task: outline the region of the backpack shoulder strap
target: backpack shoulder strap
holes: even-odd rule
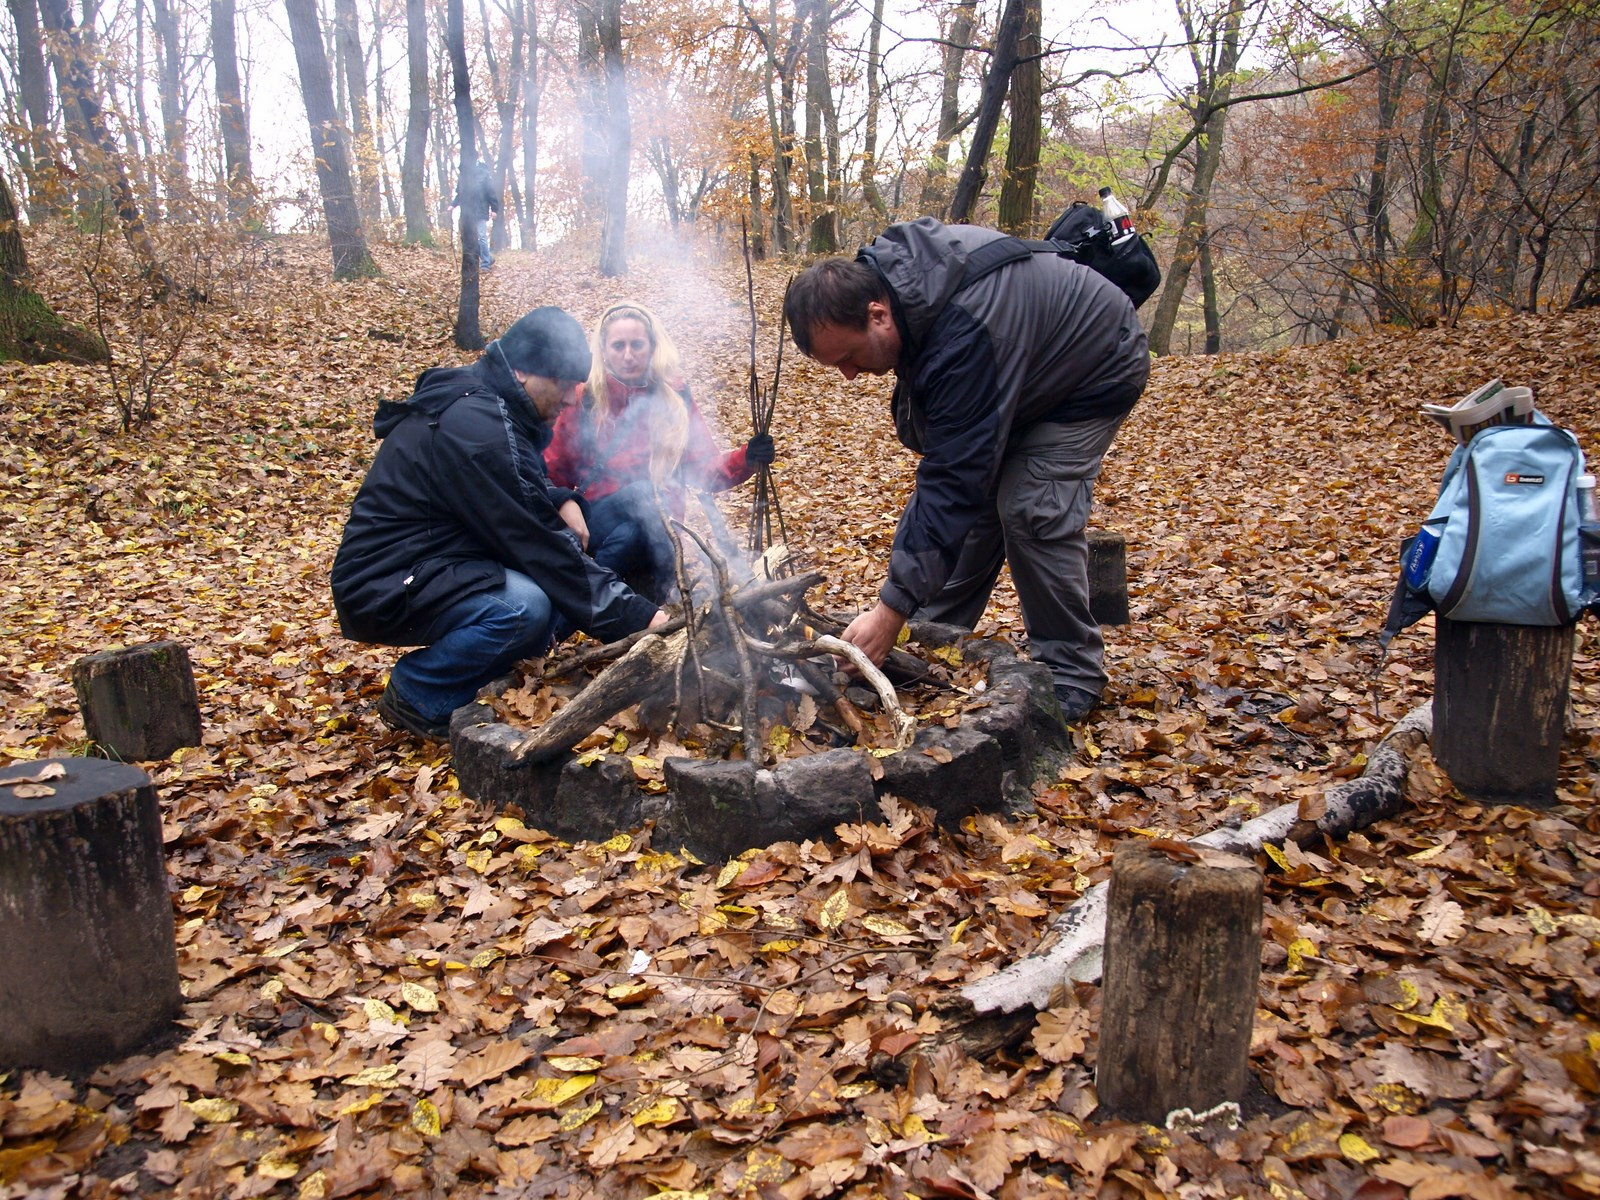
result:
[[[1004,266],[1043,253],[1071,256],[1074,249],[1064,242],[1045,240],[1029,240],[1006,236],[979,246],[967,256],[965,274],[959,290],[966,288]]]

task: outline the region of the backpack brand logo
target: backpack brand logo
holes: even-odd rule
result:
[[[1541,474],[1529,474],[1514,472],[1508,472],[1504,478],[1506,485],[1542,485],[1545,481],[1545,476]]]

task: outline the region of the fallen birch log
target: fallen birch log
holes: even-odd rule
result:
[[[1097,980],[1101,975],[1109,890],[1107,882],[1095,885],[1053,921],[1050,944],[997,973],[965,986],[945,1012],[946,1033],[939,1040],[957,1042],[977,1057],[1011,1043],[1027,1033],[1037,1012],[1050,1006],[1054,994],[1070,982]],[[1372,753],[1362,775],[1328,790],[1322,815],[1313,821],[1301,819],[1299,803],[1284,805],[1233,828],[1220,828],[1192,840],[1195,845],[1242,855],[1255,855],[1265,844],[1292,841],[1303,846],[1319,836],[1340,837],[1402,809],[1410,755],[1432,735],[1432,706],[1429,700],[1402,718]]]

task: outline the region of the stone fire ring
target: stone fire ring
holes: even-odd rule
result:
[[[934,725],[920,729],[912,748],[880,759],[882,778],[875,781],[860,750],[842,748],[788,760],[771,769],[758,769],[750,762],[680,757],[663,761],[667,792],[651,795],[640,790],[626,755],[607,755],[583,767],[572,752],[547,764],[507,766],[509,752],[527,732],[494,720],[494,710],[485,704],[467,705],[453,714],[451,738],[455,771],[462,794],[487,806],[519,808],[528,824],[572,840],[601,840],[653,821],[657,845],[686,848],[704,862],[721,861],[779,841],[827,840],[838,823],[883,819],[878,799],[889,794],[933,810],[941,826],[954,827],[968,814],[1025,803],[1036,779],[1054,775],[1071,745],[1048,668],[1020,657],[1007,642],[977,637],[954,627],[915,623],[911,635],[924,646],[957,645],[965,659],[989,661],[988,707],[965,714],[956,730]],[[937,746],[949,752],[944,762],[924,752]]]

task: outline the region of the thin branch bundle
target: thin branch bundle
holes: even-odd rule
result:
[[[770,388],[764,388],[759,380],[756,343],[757,333],[757,315],[754,295],[753,274],[747,226],[742,225],[742,239],[747,281],[747,298],[750,322],[749,351],[749,399],[752,430],[754,435],[769,435],[775,408],[781,371],[784,339],[781,321],[778,329],[776,360]],[[752,559],[759,558],[770,546],[788,543],[772,463],[761,463],[754,477],[754,487],[747,542],[747,549]]]

